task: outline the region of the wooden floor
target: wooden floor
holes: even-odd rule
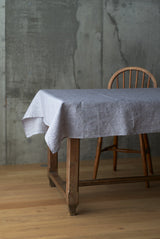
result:
[[[160,239],[160,182],[152,182],[150,190],[145,188],[145,183],[138,183],[100,186],[95,186],[80,188],[80,203],[78,209],[79,215],[70,217],[62,194],[58,192],[56,188],[50,188],[48,183],[47,174],[47,169],[42,165],[27,165],[25,166],[0,166],[0,239],[82,239],[131,239],[135,238],[155,239]],[[108,176],[112,177],[122,175],[133,175],[142,173],[140,161],[136,159],[124,159],[119,161],[119,169],[117,173],[113,173],[111,164],[111,160],[103,160],[100,165],[99,176]],[[80,178],[92,178],[93,161],[81,162],[81,167]],[[61,163],[60,168],[60,172],[63,177],[65,176],[65,165]],[[155,167],[155,171],[160,172],[160,164],[156,163]]]

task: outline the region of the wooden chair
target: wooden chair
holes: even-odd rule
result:
[[[127,67],[121,69],[114,73],[110,80],[108,84],[108,89],[115,88],[149,88],[151,85],[152,82],[152,87],[157,88],[157,84],[156,80],[152,74],[147,70],[139,67]],[[149,170],[151,174],[153,174],[153,170],[150,152],[150,149],[147,134],[141,134],[139,135],[140,145],[140,150],[124,149],[118,147],[118,136],[114,136],[113,143],[113,145],[106,147],[102,149],[102,137],[98,138],[96,154],[94,165],[93,179],[96,179],[98,168],[100,156],[101,152],[108,151],[113,151],[113,168],[115,172],[117,168],[117,152],[132,153],[140,153],[141,155],[142,160],[144,169],[144,175],[147,176],[148,174],[148,169],[147,164],[148,161]],[[147,181],[145,186],[149,187],[149,182]]]

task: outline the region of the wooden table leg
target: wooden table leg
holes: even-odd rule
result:
[[[144,142],[144,138],[142,134],[140,134],[139,137],[140,141],[141,155],[142,160],[144,168],[144,175],[147,176],[148,176],[148,170],[146,160],[145,146]],[[146,187],[149,188],[150,184],[149,186],[149,182],[150,181],[146,180]]]
[[[48,172],[54,172],[58,173],[58,153],[54,153],[54,154],[51,152],[49,148],[48,149]],[[49,182],[51,187],[55,187],[55,185],[49,177]]]
[[[70,214],[71,215],[76,215],[76,209],[78,205],[79,201],[79,162],[80,144],[80,140],[78,139],[67,138],[67,153],[66,172],[66,199]]]

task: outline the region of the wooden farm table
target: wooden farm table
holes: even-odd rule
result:
[[[40,90],[35,96],[27,110],[22,120],[26,136],[29,137],[35,134],[45,133],[45,139],[49,149],[48,154],[48,175],[51,186],[55,186],[63,192],[71,215],[75,215],[79,199],[79,186],[98,185],[115,183],[136,182],[150,180],[160,180],[160,175],[116,178],[110,178],[79,181],[79,165],[80,139],[85,138],[94,138],[115,135],[141,134],[145,133],[160,132],[160,88],[155,89],[150,89],[113,89],[109,90],[105,89],[86,89],[80,90],[76,89],[72,90]],[[67,138],[66,180],[66,182],[63,181],[58,174],[58,152],[61,142],[65,138]]]

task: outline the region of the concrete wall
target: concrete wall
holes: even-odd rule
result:
[[[0,10],[3,14],[0,14],[1,33],[0,38],[0,51],[3,52],[0,64],[0,73],[1,77],[0,84],[0,95],[1,99],[0,103],[1,113],[0,117],[1,137],[1,154],[0,163],[14,164],[29,163],[46,162],[46,146],[44,140],[43,135],[35,136],[26,140],[22,126],[21,119],[28,106],[36,92],[42,88],[105,88],[110,77],[118,68],[132,65],[141,66],[151,71],[155,76],[160,86],[159,74],[160,64],[160,1],[158,0],[55,0],[0,0]],[[82,140],[81,145],[81,158],[84,159],[94,158],[96,147],[96,139]],[[154,156],[160,154],[159,143],[160,138],[159,134],[154,134],[150,138]],[[62,161],[65,157],[65,140],[60,151],[60,158]],[[4,25],[4,13],[7,17]],[[6,40],[4,43],[4,34],[6,31]],[[137,144],[131,138],[131,144]],[[123,139],[124,143],[128,144],[128,140]],[[4,11],[4,2],[5,6],[6,11]],[[6,52],[4,50],[6,44]]]
[[[6,87],[5,68],[5,0],[0,0],[0,164],[5,164],[6,162]]]

